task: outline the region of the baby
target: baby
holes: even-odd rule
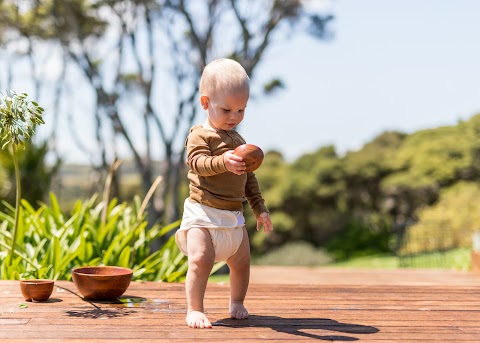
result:
[[[226,261],[230,271],[230,317],[236,319],[248,319],[248,312],[244,305],[244,300],[248,289],[250,273],[250,247],[243,214],[243,202],[247,200],[257,219],[257,231],[263,226],[265,233],[270,232],[273,228],[269,213],[261,193],[258,182],[253,172],[245,172],[245,163],[242,158],[233,154],[233,149],[247,142],[234,129],[242,122],[249,97],[249,78],[245,70],[239,63],[229,59],[218,59],[208,64],[204,69],[200,83],[200,103],[208,115],[204,124],[191,127],[186,143],[188,172],[190,195],[185,201],[181,226],[176,234],[176,242],[182,252],[188,256],[188,268],[185,287],[188,306],[186,322],[190,328],[209,328],[213,326],[204,313],[204,297],[208,279],[214,263],[218,261]]]

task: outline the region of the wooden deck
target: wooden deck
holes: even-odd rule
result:
[[[206,306],[209,318],[216,324],[212,330],[190,329],[184,323],[186,305],[183,284],[150,283],[132,283],[121,301],[115,303],[87,302],[78,297],[73,282],[59,281],[50,300],[44,303],[28,303],[23,300],[17,281],[0,281],[0,342],[80,342],[84,343],[107,342],[297,342],[312,340],[339,342],[359,341],[364,342],[480,342],[480,274],[447,272],[415,271],[380,271],[290,268],[269,268],[259,267],[252,270],[252,281],[246,303],[251,315],[250,319],[241,321],[228,319],[227,310],[230,288],[225,284],[209,284],[206,297]]]

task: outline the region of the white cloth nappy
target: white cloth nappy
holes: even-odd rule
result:
[[[176,242],[180,250],[187,256],[187,231],[192,228],[206,228],[209,232],[211,236],[213,245],[215,249],[215,262],[225,261],[236,253],[242,242],[243,238],[243,229],[245,224],[245,220],[242,211],[232,211],[213,208],[193,201],[187,198],[184,204],[184,212],[180,228],[176,231],[175,238]]]

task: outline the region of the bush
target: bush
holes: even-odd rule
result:
[[[375,226],[369,225],[359,221],[353,220],[346,225],[345,229],[329,241],[326,246],[327,251],[334,256],[337,261],[342,261],[354,257],[373,255],[390,252],[391,235],[389,226],[385,224],[379,224]]]
[[[83,202],[77,201],[70,215],[66,216],[62,213],[55,196],[50,194],[50,206],[43,204],[36,210],[27,200],[22,200],[20,211],[21,212],[15,247],[13,264],[7,264],[5,257],[9,254],[12,237],[11,230],[14,223],[14,207],[4,202],[7,210],[0,212],[0,279],[36,278],[59,279],[69,280],[71,276],[70,270],[76,266],[113,265],[127,267],[134,269],[133,279],[153,280],[173,282],[178,280],[186,274],[187,266],[186,258],[178,249],[172,235],[158,251],[152,252],[149,246],[153,241],[166,236],[169,232],[178,227],[179,221],[163,227],[156,225],[148,229],[139,198],[135,198],[133,206],[129,206],[125,203],[118,204],[116,199],[112,199],[107,205],[101,201],[97,203],[97,195]]]

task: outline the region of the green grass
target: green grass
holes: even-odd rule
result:
[[[369,256],[353,258],[346,261],[330,263],[328,266],[335,267],[362,268],[377,268],[394,269],[400,267],[399,258],[395,256],[391,255],[379,255],[375,256]]]
[[[335,263],[324,249],[318,248],[314,248],[310,243],[304,242],[292,242],[272,250],[265,254],[260,256],[254,256],[251,264],[258,265],[293,266],[330,267],[391,269],[406,268],[440,269],[468,271],[470,268],[470,254],[471,250],[468,248],[460,248],[444,252],[428,253],[420,254],[413,257],[404,257],[400,258],[392,254],[375,255],[352,258],[348,260]]]
[[[212,274],[214,275],[210,275],[208,281],[210,283],[229,283],[229,274]],[[184,283],[186,279],[186,277],[183,277],[179,279],[178,282]]]
[[[209,283],[229,283],[229,274],[213,274],[215,275],[211,275],[208,280]]]
[[[465,248],[451,250],[443,253],[429,253],[423,254],[413,257],[400,259],[399,257],[391,255],[370,256],[355,258],[342,262],[332,263],[327,266],[339,267],[360,268],[386,268],[393,269],[402,267],[411,268],[440,269],[467,271],[470,269],[470,249]]]
[[[266,254],[259,256],[254,256],[252,259],[252,263],[258,265],[296,266],[318,266],[327,264],[332,262],[332,259],[324,249],[315,248],[311,243],[299,241],[301,242],[294,242],[285,244],[277,248],[272,250]]]

